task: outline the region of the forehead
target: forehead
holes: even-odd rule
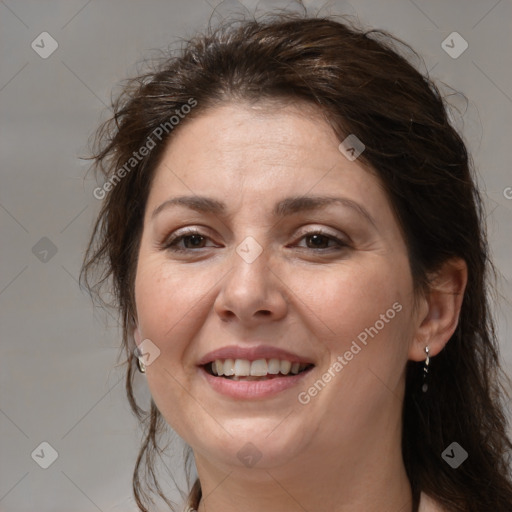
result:
[[[350,161],[338,150],[339,142],[332,128],[319,111],[310,105],[279,105],[272,103],[254,105],[242,104],[226,104],[206,111],[183,125],[170,140],[156,171],[150,195],[150,203],[167,199],[167,195],[196,194],[220,195],[227,201],[239,201],[241,196],[249,199],[256,194],[260,200],[282,196],[342,192],[349,197],[372,200],[376,208],[388,207],[387,200],[377,176],[363,167],[357,160]]]

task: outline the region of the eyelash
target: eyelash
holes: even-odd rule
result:
[[[204,239],[208,239],[208,237],[196,229],[189,229],[185,232],[173,237],[162,244],[162,249],[171,251],[177,253],[183,253],[195,250],[192,248],[178,248],[176,244],[191,236],[199,236]],[[336,243],[337,247],[333,246],[325,248],[316,248],[300,247],[303,249],[308,249],[314,251],[318,251],[325,252],[335,250],[340,250],[349,247],[348,243],[341,240],[331,234],[320,229],[318,229],[306,233],[301,236],[299,240],[312,236],[319,235],[328,239],[328,241],[332,241]],[[197,249],[205,249],[205,247],[201,247]]]

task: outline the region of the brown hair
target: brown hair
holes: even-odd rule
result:
[[[80,275],[88,290],[99,297],[104,284],[110,285],[122,318],[127,394],[133,411],[144,424],[149,421],[134,472],[133,487],[139,510],[147,512],[146,501],[154,490],[170,505],[155,476],[154,459],[163,452],[158,446],[158,436],[166,424],[153,401],[147,413],[137,405],[132,385],[136,363],[132,334],[135,318],[134,281],[145,206],[155,169],[167,141],[192,118],[222,102],[273,99],[300,99],[318,107],[341,140],[354,133],[367,147],[359,158],[380,176],[405,235],[416,292],[421,293],[428,289],[429,277],[447,258],[462,257],[468,265],[468,277],[458,327],[443,351],[431,360],[429,392],[421,393],[422,363],[407,361],[403,410],[402,455],[416,501],[421,490],[431,496],[449,511],[483,511],[506,512],[512,510],[512,484],[509,471],[511,442],[507,436],[505,375],[500,368],[498,346],[489,305],[489,278],[495,275],[489,258],[482,201],[475,185],[465,144],[449,121],[445,102],[435,84],[409,63],[409,56],[417,56],[409,47],[384,31],[359,29],[345,21],[284,14],[268,19],[223,26],[187,41],[177,56],[169,56],[152,71],[129,81],[114,104],[114,115],[97,133],[96,167],[108,181],[172,114],[194,99],[198,105],[158,142],[154,148],[109,189],[96,222]],[[452,469],[440,455],[454,440],[469,453],[469,458],[457,469]],[[197,508],[201,493],[199,481],[195,482],[187,504]],[[147,480],[140,478],[144,458]]]

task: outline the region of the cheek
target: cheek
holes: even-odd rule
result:
[[[346,272],[341,269],[335,275],[319,280],[308,280],[307,285],[315,284],[315,293],[309,292],[309,301],[307,305],[316,315],[316,333],[329,332],[328,336],[316,338],[327,348],[329,358],[316,378],[329,383],[324,387],[313,383],[312,387],[303,390],[302,400],[312,399],[316,413],[320,416],[332,416],[333,423],[326,421],[337,433],[340,417],[346,418],[346,422],[361,428],[375,416],[387,408],[400,393],[411,333],[411,281],[408,273],[399,271],[392,264],[381,264],[347,267]]]
[[[135,285],[135,297],[139,324],[147,338],[151,332],[161,343],[167,338],[166,333],[171,334],[174,328],[178,326],[188,315],[193,314],[195,308],[200,305],[201,299],[204,294],[204,286],[200,286],[201,280],[186,278],[180,270],[155,259],[149,259],[145,261],[140,258]]]
[[[151,340],[160,350],[159,355],[146,370],[146,380],[153,400],[168,424],[173,425],[180,435],[186,435],[186,429],[183,425],[183,409],[187,409],[189,415],[195,414],[193,407],[186,406],[194,403],[186,387],[187,372],[192,372],[194,368],[185,364],[189,342],[201,325],[198,316],[204,291],[194,279],[187,278],[181,273],[162,262],[155,259],[140,257],[135,284],[135,297],[139,327],[143,338]]]
[[[348,265],[338,267],[322,275],[312,271],[309,276],[300,276],[296,277],[302,300],[307,303],[326,327],[333,338],[342,336],[344,338],[357,336],[360,332],[378,322],[383,315],[393,321],[397,315],[397,309],[402,309],[409,300],[410,290],[410,277],[404,272],[398,273],[391,265],[381,261],[375,260],[372,264]],[[402,308],[398,306],[392,307],[397,302]]]
[[[143,339],[148,339],[157,346],[160,352],[158,357],[147,370],[148,384],[158,390],[158,381],[169,379],[170,375],[175,375],[178,368],[182,365],[188,337],[190,333],[185,334],[185,329],[189,328],[190,318],[194,312],[194,307],[200,299],[200,291],[194,288],[194,282],[181,283],[177,275],[160,263],[150,259],[145,260],[140,258],[135,283],[135,298],[137,313],[138,325]],[[169,388],[170,383],[161,382],[164,388]]]
[[[325,346],[329,354],[329,365],[336,375],[343,374],[343,378],[337,378],[333,388],[361,399],[368,393],[367,399],[374,391],[381,398],[378,391],[398,386],[407,357],[409,343],[412,331],[409,321],[412,283],[409,273],[401,269],[408,269],[407,265],[396,265],[388,261],[374,259],[373,264],[353,265],[337,269],[336,273],[320,280],[311,278],[304,282],[304,286],[316,292],[309,292],[309,307],[315,312],[317,328],[312,329],[318,333],[329,333],[325,337],[317,337]],[[336,360],[339,364],[335,369],[331,367]]]

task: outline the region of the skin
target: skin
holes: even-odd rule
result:
[[[379,179],[357,160],[349,161],[338,149],[339,142],[328,124],[311,106],[227,104],[204,112],[177,129],[157,169],[147,202],[135,284],[137,323],[134,333],[136,343],[149,338],[161,351],[145,372],[153,399],[169,425],[192,447],[203,492],[199,511],[237,511],[260,512],[272,510],[330,512],[380,511],[406,512],[411,509],[411,490],[401,456],[401,410],[405,385],[404,372],[407,360],[424,361],[424,346],[429,345],[431,358],[441,351],[456,327],[467,272],[463,261],[448,261],[438,274],[429,293],[414,300],[413,285],[404,238]],[[195,365],[207,352],[228,345],[256,346],[262,342],[303,355],[316,363],[301,385],[262,400],[237,400],[218,394],[205,381]],[[403,308],[354,356],[306,406],[296,396],[316,382],[349,347],[361,332],[373,325],[397,302]],[[285,197],[308,195],[327,195],[348,198],[366,209],[372,221],[347,206],[336,204],[279,218],[273,216],[274,205]],[[152,219],[153,210],[170,198],[183,195],[209,196],[226,203],[226,214],[199,213],[181,205],[166,208]],[[186,227],[196,227],[205,238],[177,242],[185,252],[173,252],[163,243]],[[251,264],[243,260],[235,249],[250,235],[264,250]],[[246,467],[236,455],[250,441],[262,458],[252,467]],[[320,229],[347,244],[340,247],[331,239],[309,237]]]

